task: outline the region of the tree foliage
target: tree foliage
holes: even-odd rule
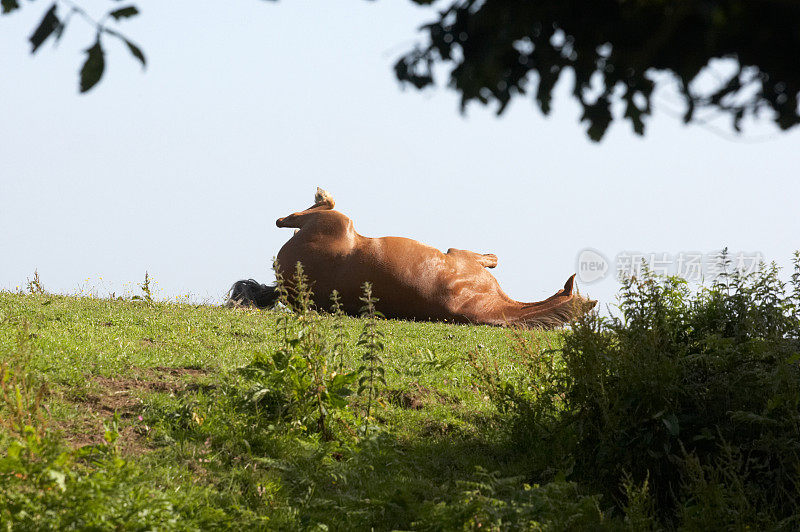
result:
[[[449,85],[461,95],[462,108],[470,102],[496,103],[500,115],[514,97],[531,92],[544,115],[550,113],[553,89],[565,70],[574,73],[572,95],[583,109],[581,120],[588,124],[588,136],[598,142],[615,118],[612,109],[618,103],[624,111],[621,119],[629,121],[637,134],[644,134],[646,117],[651,114],[654,89],[671,78],[676,82],[685,107],[683,122],[701,122],[698,111],[706,110],[730,116],[733,129],[739,133],[744,118],[766,115],[783,131],[799,124],[798,97],[800,90],[800,2],[790,0],[447,0],[437,19],[423,27],[424,41],[403,55],[394,66],[397,78],[420,89],[434,84],[434,70],[437,64],[449,69]],[[103,77],[104,59],[101,36],[123,39],[132,55],[145,66],[144,54],[133,42],[108,25],[139,14],[136,5],[115,6],[99,21],[92,20],[80,7],[68,2],[66,16],[59,15],[59,0],[50,6],[30,38],[33,54],[51,36],[58,41],[72,15],[78,14],[93,25],[97,33],[81,71],[80,92],[88,91]],[[711,88],[698,82],[699,74],[716,59],[730,59],[737,67]],[[19,0],[0,0],[4,15],[20,8]],[[434,5],[436,0],[410,0],[419,5]]]
[[[677,82],[686,107],[683,119],[686,124],[696,119],[698,110],[709,109],[730,115],[734,129],[739,132],[743,118],[767,112],[783,131],[799,123],[797,95],[800,90],[800,31],[800,2],[789,0],[455,0],[439,13],[439,19],[423,27],[428,41],[405,54],[395,65],[396,76],[420,89],[434,83],[434,65],[441,64],[450,67],[449,84],[461,94],[462,107],[471,101],[499,103],[498,115],[514,97],[531,91],[543,114],[550,113],[552,90],[564,71],[572,70],[575,80],[572,93],[583,109],[582,121],[588,122],[588,136],[600,141],[613,119],[611,103],[622,102],[625,116],[639,135],[645,130],[644,118],[651,113],[651,101],[658,71],[671,73]],[[700,90],[693,85],[701,71],[715,58],[730,58],[738,64],[736,71],[710,90]],[[430,0],[413,0],[420,4],[430,4]]]

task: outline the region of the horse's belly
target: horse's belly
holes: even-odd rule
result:
[[[468,300],[480,297],[486,283],[483,274],[489,274],[482,267],[466,268],[460,262],[451,260],[434,248],[407,239],[389,238],[385,239],[364,239],[361,245],[349,248],[342,248],[291,239],[279,252],[278,259],[282,275],[291,286],[296,262],[301,263],[314,293],[314,301],[318,308],[328,309],[331,305],[330,296],[334,289],[339,293],[344,310],[350,314],[357,314],[363,305],[361,299],[364,282],[371,282],[374,297],[378,299],[377,308],[388,318],[472,321],[471,314],[458,311]]]

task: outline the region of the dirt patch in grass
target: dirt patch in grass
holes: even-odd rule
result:
[[[84,417],[54,423],[55,427],[60,430],[67,444],[75,449],[89,445],[105,444],[104,438],[104,423],[112,416],[103,416],[90,412]],[[118,427],[119,437],[116,444],[123,455],[136,456],[146,453],[150,450],[146,437],[146,430],[134,424],[124,422]]]
[[[140,410],[142,402],[138,395],[149,392],[179,394],[188,390],[194,390],[199,388],[198,383],[185,378],[197,378],[205,375],[208,371],[195,367],[158,367],[133,370],[130,377],[109,377],[95,376],[90,379],[90,383],[99,388],[99,393],[91,393],[83,400],[93,411],[111,413],[118,412],[121,418],[129,417]]]
[[[128,454],[140,454],[148,450],[146,438],[147,429],[140,419],[143,402],[140,395],[150,393],[167,393],[176,395],[201,388],[196,379],[207,374],[206,370],[193,367],[157,367],[133,369],[130,377],[112,377],[94,376],[89,378],[90,392],[71,401],[85,409],[84,415],[57,424],[72,447],[103,443],[103,422],[112,418],[116,412],[121,420],[119,441],[122,452]]]

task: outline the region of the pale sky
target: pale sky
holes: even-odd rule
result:
[[[445,250],[451,246],[499,256],[499,265],[493,272],[509,295],[521,301],[540,300],[554,293],[577,268],[577,257],[584,248],[597,249],[612,262],[619,253],[710,253],[727,245],[732,251],[756,252],[785,266],[800,243],[798,129],[781,135],[765,124],[750,124],[746,137],[731,141],[704,127],[685,127],[672,115],[681,108],[666,90],[658,99],[644,138],[634,136],[628,123],[615,123],[600,145],[587,140],[577,106],[568,98],[571,82],[566,77],[558,87],[552,115],[544,118],[530,99],[519,99],[500,117],[476,104],[460,115],[457,95],[443,86],[421,92],[400,86],[391,72],[394,61],[418,39],[416,28],[434,14],[409,2],[304,0],[215,2],[142,2],[140,16],[119,27],[145,50],[149,64],[145,73],[120,43],[106,38],[107,68],[103,82],[86,96],[77,94],[77,72],[92,38],[91,29],[76,17],[56,50],[49,42],[32,58],[27,38],[49,4],[26,2],[20,12],[0,18],[0,287],[14,290],[37,270],[46,289],[72,294],[94,287],[98,295],[135,289],[147,270],[156,280],[162,298],[190,293],[196,301],[219,301],[234,280],[251,277],[271,283],[270,260],[292,233],[275,227],[274,219],[310,206],[316,185],[327,189],[363,236],[408,236]],[[618,285],[611,271],[607,278],[580,288],[603,305],[613,303]],[[95,15],[120,4],[96,0],[84,3]]]

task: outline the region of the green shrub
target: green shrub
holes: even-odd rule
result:
[[[781,282],[774,264],[748,276],[730,270],[726,255],[721,256],[724,271],[711,286],[693,294],[683,279],[658,277],[646,271],[642,277],[624,280],[621,295],[621,317],[605,319],[590,315],[577,321],[565,338],[560,363],[552,350],[540,350],[528,359],[549,360],[550,371],[536,371],[532,362],[528,364],[529,375],[514,381],[490,382],[478,365],[473,364],[498,405],[512,414],[513,439],[521,443],[557,441],[553,458],[572,473],[570,478],[596,489],[623,507],[631,492],[624,487],[646,482],[660,520],[668,524],[731,526],[789,526],[800,512],[800,266],[800,254],[795,255],[795,270],[788,285]]]

